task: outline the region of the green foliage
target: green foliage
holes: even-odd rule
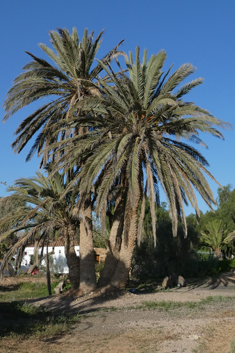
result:
[[[215,219],[214,220],[206,224],[205,229],[206,230],[201,232],[201,243],[208,246],[214,250],[215,251],[221,251],[224,244],[226,244],[226,240],[227,232],[221,220]]]
[[[187,302],[159,301],[161,302],[153,301],[143,301],[141,305],[135,306],[130,307],[129,309],[134,310],[132,309],[153,310],[166,311],[171,310],[175,310],[181,308],[187,308],[191,310],[196,309],[203,309],[204,306],[213,304],[218,303],[225,303],[234,300],[234,298],[233,297],[213,296],[209,296],[207,297],[202,299],[198,302]]]
[[[6,227],[15,226],[9,231],[5,231],[0,235],[0,239],[7,239],[21,230],[25,230],[22,237],[18,238],[14,245],[10,248],[4,259],[4,266],[18,250],[19,255],[22,249],[26,246],[28,241],[41,241],[46,238],[54,240],[61,236],[65,238],[68,237],[68,227],[70,226],[74,232],[74,236],[78,235],[79,221],[77,217],[73,212],[75,206],[77,202],[77,198],[78,192],[76,187],[65,195],[67,196],[60,200],[61,194],[63,194],[67,186],[68,180],[63,175],[56,173],[49,179],[41,172],[37,172],[35,176],[31,178],[22,178],[16,181],[13,187],[9,190],[13,192],[7,199],[18,200],[20,206],[12,210],[2,218],[0,220],[0,230],[4,230]],[[23,204],[30,204],[30,208],[21,206]],[[51,164],[48,168],[48,172],[51,170]]]
[[[229,257],[235,252],[234,240],[232,235],[235,229],[235,190],[232,190],[231,184],[218,189],[218,198],[217,196],[218,207],[215,212],[207,212],[203,215],[201,217],[200,223],[200,227],[201,231],[205,233],[209,233],[208,228],[207,230],[208,225],[217,224],[221,224],[221,230],[223,230],[223,234],[222,238],[224,239],[226,234],[230,234],[230,237],[228,237],[229,242],[221,240],[223,241],[220,247],[222,250],[223,254]]]
[[[24,208],[26,204],[24,200],[20,200],[16,198],[12,197],[0,197],[0,219],[7,217],[11,214],[15,212],[15,210],[20,208]],[[0,259],[2,258],[4,254],[8,251],[11,246],[16,243],[18,239],[16,235],[17,234],[12,233],[4,240],[5,241],[0,243]],[[18,222],[14,222],[10,223],[6,222],[4,225],[0,227],[0,239],[2,234],[8,231],[12,228],[16,228],[19,224]],[[23,236],[23,232],[21,232],[22,234]]]
[[[68,234],[68,225],[76,228],[79,222],[78,217],[83,217],[84,200],[92,195],[92,203],[98,216],[108,211],[108,204],[115,201],[120,195],[126,194],[125,210],[121,211],[125,214],[123,237],[127,240],[129,233],[134,233],[135,224],[131,230],[130,215],[135,215],[144,192],[148,197],[148,221],[144,225],[144,237],[148,243],[158,247],[158,253],[152,255],[154,262],[157,254],[160,259],[158,263],[159,273],[172,270],[173,266],[181,270],[181,259],[192,257],[197,235],[192,221],[189,240],[182,240],[188,232],[184,206],[191,204],[199,218],[200,213],[195,193],[196,189],[210,208],[216,203],[204,173],[216,182],[216,180],[207,169],[209,164],[199,151],[189,145],[186,141],[192,141],[207,147],[198,134],[205,131],[219,138],[224,138],[219,129],[230,125],[214,117],[206,110],[191,102],[184,101],[184,96],[203,82],[201,77],[183,85],[184,80],[196,71],[192,64],[184,64],[170,75],[171,68],[164,73],[163,68],[166,58],[166,51],[161,51],[147,60],[146,50],[141,63],[140,48],[136,47],[134,62],[132,53],[128,55],[117,51],[119,44],[101,60],[94,60],[101,43],[102,31],[95,40],[86,29],[80,42],[76,28],[70,34],[67,28],[49,32],[53,49],[41,43],[40,48],[46,53],[52,64],[28,52],[31,61],[23,67],[23,72],[15,79],[12,88],[8,91],[4,107],[6,111],[5,121],[19,110],[45,97],[45,103],[28,116],[15,131],[17,136],[12,146],[18,154],[32,138],[37,137],[28,155],[27,160],[36,152],[42,156],[41,166],[45,167],[50,162],[58,162],[51,167],[51,179],[44,178],[39,172],[34,179],[20,179],[12,189],[17,197],[32,205],[32,209],[18,207],[16,212],[0,223],[1,230],[5,232],[2,239],[22,229],[27,230],[26,234],[8,253],[3,267],[17,249],[23,249],[29,239],[43,240],[48,235],[54,238],[59,234],[63,235]],[[165,193],[170,211],[168,215],[160,210],[155,210],[156,199],[159,195],[159,183]],[[116,60],[120,71],[115,73],[110,65],[111,60],[121,54],[126,58],[124,70]],[[104,246],[103,232],[97,232],[95,239],[95,246]],[[66,182],[59,172],[60,169],[67,177]],[[8,232],[8,225],[16,227],[13,231]],[[178,230],[179,234],[178,240],[173,240]],[[150,224],[152,228],[152,238],[150,241]],[[99,76],[102,70],[106,76]],[[156,226],[157,216],[160,220]],[[163,253],[167,255],[163,260]]]
[[[220,272],[227,272],[233,269],[235,269],[235,259],[229,260],[231,259],[225,259],[221,261],[220,261],[218,265],[219,265],[219,268]]]
[[[134,255],[132,264],[133,270],[133,277],[143,280],[162,278],[170,275],[173,273],[177,273],[186,278],[198,278],[216,274],[220,269],[220,262],[212,256],[203,258],[194,251],[186,252],[188,251],[181,251],[173,241],[174,238],[172,236],[172,248],[162,248],[162,253],[157,247],[155,251],[152,247],[147,247],[145,243],[141,244],[141,248],[136,248]],[[176,250],[176,254],[174,254],[174,250]]]
[[[32,283],[26,282],[22,282],[14,286],[9,289],[6,287],[1,286],[0,289],[1,287],[0,301],[4,301],[8,302],[16,300],[20,300],[27,299],[44,297],[48,296],[48,292],[47,285],[40,281],[39,281]],[[54,288],[58,285],[59,281],[60,280],[56,280],[51,283],[52,290],[52,294],[54,292]]]
[[[4,255],[7,251],[7,245],[4,241],[4,243],[0,243],[0,259],[2,259]]]

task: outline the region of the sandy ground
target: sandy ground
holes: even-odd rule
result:
[[[84,314],[84,318],[72,328],[71,333],[56,338],[40,340],[34,336],[25,342],[19,339],[3,340],[0,347],[0,352],[51,353],[67,352],[82,353],[104,353],[108,352],[139,353],[157,352],[166,353],[190,353],[194,352],[203,353],[230,353],[230,341],[235,338],[235,280],[234,274],[228,273],[216,280],[170,291],[162,291],[150,294],[136,294],[123,292],[118,295],[114,293],[108,294],[97,292],[90,295],[78,298],[73,298],[66,295],[29,301],[37,305],[43,305],[59,314],[62,311]],[[234,297],[234,299],[227,301],[220,301],[192,308],[186,306],[176,308],[168,311],[162,310],[147,310],[143,308],[133,308],[147,301],[200,302],[201,298],[206,298],[210,296]]]

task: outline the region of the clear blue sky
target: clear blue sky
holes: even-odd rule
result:
[[[134,51],[136,45],[148,50],[149,55],[165,49],[168,56],[165,67],[165,71],[173,62],[176,70],[181,64],[189,62],[198,68],[195,74],[191,78],[201,77],[205,79],[204,84],[196,88],[188,95],[187,99],[208,110],[218,118],[229,122],[233,125],[235,112],[235,23],[234,19],[235,11],[235,2],[231,0],[222,1],[216,0],[167,0],[163,1],[155,0],[121,0],[117,1],[107,0],[91,0],[87,1],[71,0],[28,1],[24,0],[9,0],[1,3],[0,10],[1,52],[0,61],[0,99],[2,107],[7,90],[11,87],[14,78],[20,73],[22,68],[30,59],[24,51],[29,51],[37,56],[46,57],[37,44],[44,43],[49,45],[48,31],[66,27],[71,31],[72,27],[76,27],[81,38],[86,27],[97,34],[105,27],[105,32],[102,45],[98,54],[99,59],[121,40],[126,38],[121,50],[127,51]],[[33,110],[32,106],[17,113],[1,127],[0,132],[1,163],[0,180],[12,184],[16,178],[33,176],[38,167],[39,161],[36,157],[26,163],[25,158],[30,148],[31,144],[19,155],[12,154],[11,145],[14,139],[13,133],[22,120]],[[219,140],[208,135],[202,136],[210,149],[199,148],[210,164],[209,170],[222,185],[232,184],[234,188],[235,164],[234,157],[235,147],[235,131],[224,131],[225,141]],[[199,198],[199,207],[204,212],[208,209],[204,202]],[[0,184],[0,196],[6,196],[6,187]],[[216,197],[217,186],[214,182],[209,181]],[[1,107],[1,117],[5,116],[4,111]],[[186,214],[190,213],[193,209],[187,208]]]

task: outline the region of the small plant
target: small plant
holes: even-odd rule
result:
[[[188,302],[187,307],[190,309],[194,309],[196,307],[196,303],[194,302]]]

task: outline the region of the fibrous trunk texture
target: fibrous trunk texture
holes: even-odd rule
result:
[[[49,239],[47,242],[47,251],[46,255],[47,253],[46,260],[46,270],[47,282],[48,294],[50,297],[52,293],[51,290],[51,280],[50,271],[49,260],[48,247]]]
[[[65,241],[65,255],[67,260],[67,264],[69,268],[69,279],[71,284],[71,288],[73,289],[77,289],[79,288],[80,280],[80,260],[78,256],[76,255],[75,246],[76,237],[75,236],[76,232],[76,228],[74,225],[70,224],[66,226],[65,234],[66,232]]]
[[[90,198],[87,198],[84,204],[83,211],[82,210],[83,216],[80,222],[80,288],[80,292],[84,294],[90,292],[94,290],[96,286],[95,261],[92,228],[92,215],[91,202]]]
[[[114,213],[113,222],[110,233],[109,244],[109,250],[106,257],[103,271],[101,272],[101,276],[99,280],[98,285],[100,287],[106,286],[110,283],[116,269],[119,259],[119,254],[121,247],[124,218],[126,199],[126,192],[118,197],[116,201],[116,205]]]
[[[223,254],[221,250],[222,249],[216,249],[214,252],[214,256],[213,254],[214,258],[217,258],[219,260],[223,260]]]
[[[125,213],[124,238],[122,242],[118,263],[111,281],[112,286],[120,289],[124,288],[127,282],[131,265],[134,249],[136,244],[137,234],[137,217],[138,219],[137,213],[139,204],[140,194],[139,184],[135,191],[135,195],[134,206],[130,208],[128,213]]]
[[[147,187],[145,187],[145,189],[142,200],[141,209],[139,219],[138,229],[137,234],[137,242],[138,246],[140,246],[142,239],[143,224],[145,213],[146,196],[147,192]]]

